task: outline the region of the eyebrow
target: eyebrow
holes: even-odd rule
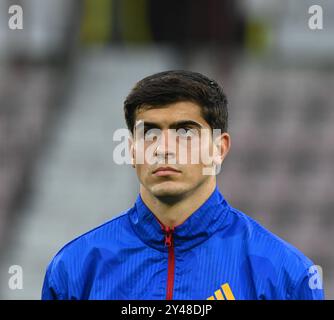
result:
[[[183,120],[175,122],[174,122],[169,125],[169,128],[172,129],[176,129],[180,127],[187,126],[192,126],[201,129],[205,128],[203,125],[195,121],[191,120]],[[153,122],[143,121],[144,123],[144,127],[147,128],[157,128],[161,129],[161,126],[158,124]]]

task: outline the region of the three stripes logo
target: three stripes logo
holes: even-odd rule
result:
[[[214,292],[214,296],[211,296],[206,299],[209,300],[235,300],[235,298],[230,287],[228,283],[224,283],[226,284],[221,285],[220,289],[219,289]]]

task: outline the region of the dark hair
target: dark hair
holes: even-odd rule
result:
[[[228,121],[227,99],[221,87],[214,81],[199,73],[195,72],[179,70],[172,70],[154,74],[144,78],[138,82],[128,95],[124,103],[124,110],[126,122],[129,130],[133,132],[135,122],[136,112],[140,109],[145,108],[149,109],[163,107],[168,104],[184,101],[191,101],[198,104],[201,109],[203,118],[208,122],[212,129],[220,129],[224,132],[227,132]]]

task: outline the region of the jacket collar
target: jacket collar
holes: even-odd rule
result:
[[[208,199],[181,224],[175,227],[173,234],[174,244],[176,250],[187,250],[205,241],[219,229],[223,228],[225,219],[229,210],[229,205],[224,198],[217,186]],[[168,250],[165,246],[165,233],[159,221],[146,205],[139,194],[137,198],[134,206],[129,213],[130,222],[138,237],[146,244],[161,251]]]

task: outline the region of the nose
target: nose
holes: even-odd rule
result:
[[[168,130],[163,130],[161,135],[159,137],[157,142],[157,146],[155,150],[154,155],[161,158],[165,158],[174,157],[176,153],[176,142],[175,138],[170,130],[166,129]]]

